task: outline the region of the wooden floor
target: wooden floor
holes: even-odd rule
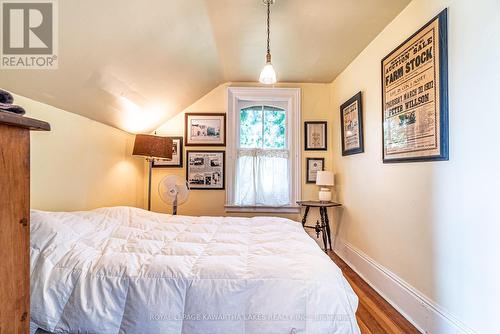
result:
[[[421,333],[409,322],[393,307],[388,303],[374,290],[357,274],[339,257],[333,251],[328,251],[328,255],[340,268],[348,281],[359,298],[359,306],[356,314],[359,326],[363,334],[402,333],[406,334],[417,333]]]

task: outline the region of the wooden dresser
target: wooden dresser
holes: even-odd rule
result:
[[[50,131],[50,125],[45,122],[0,111],[0,334],[6,334],[29,333],[30,256],[29,252],[30,230],[30,130]]]

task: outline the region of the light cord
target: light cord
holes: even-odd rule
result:
[[[270,5],[272,0],[267,0],[267,51],[266,58],[267,62],[271,62],[270,43]]]

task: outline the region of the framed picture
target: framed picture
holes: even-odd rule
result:
[[[226,146],[226,113],[185,113],[185,132],[186,146]]]
[[[342,155],[345,156],[364,152],[363,132],[362,109],[362,93],[360,92],[340,106],[342,148]]]
[[[156,159],[153,162],[153,168],[179,168],[183,167],[183,137],[169,137],[173,140],[172,153],[172,160]]]
[[[316,183],[316,176],[318,171],[324,171],[324,158],[306,158],[306,166],[307,164],[306,171],[307,169],[306,176],[306,183]]]
[[[388,55],[381,62],[382,86],[383,163],[449,160],[448,114],[447,27],[447,10],[445,9]]]
[[[210,190],[216,190],[225,189],[224,175],[225,171],[225,151],[186,151],[187,155],[187,163],[186,178],[191,189]]]
[[[305,138],[304,140],[305,144],[305,150],[327,150],[327,121],[309,121],[305,123],[305,130],[304,128]]]

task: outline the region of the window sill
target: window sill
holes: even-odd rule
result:
[[[300,206],[284,206],[280,207],[268,206],[243,206],[229,205],[225,205],[225,212],[231,213],[285,213],[296,214],[300,213]]]

